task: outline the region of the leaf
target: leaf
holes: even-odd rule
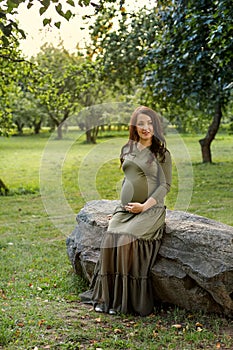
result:
[[[158,335],[159,334],[158,331],[154,330],[153,331],[153,336],[155,339]]]
[[[18,29],[18,31],[22,36],[22,38],[26,39],[26,37],[25,33],[22,29]]]
[[[203,329],[201,327],[197,327],[196,330],[198,332],[202,332]]]
[[[47,9],[50,5],[50,0],[42,0],[41,2],[43,6],[47,7]]]
[[[2,30],[5,36],[9,37],[11,34],[12,30],[12,26],[13,25],[9,24],[5,26],[3,26]]]
[[[55,6],[56,10],[58,14],[63,15],[62,6],[60,3],[59,4]]]
[[[60,28],[61,24],[60,20],[59,22],[55,22],[54,24],[59,30]]]
[[[174,324],[173,326],[172,324],[172,328],[181,329],[182,327],[182,325],[180,324]]]
[[[71,11],[69,10],[64,14],[64,18],[65,17],[68,22],[69,20],[72,16],[73,15]]]
[[[67,0],[66,3],[74,7],[75,7],[75,4],[73,0]]]
[[[27,8],[30,9],[33,5],[34,4],[30,2],[29,4],[28,2]]]
[[[117,334],[123,333],[122,332],[122,330],[117,328],[115,330],[114,328],[114,333]]]
[[[39,10],[40,15],[41,15],[46,12],[46,9],[47,11],[48,7],[41,7]]]
[[[0,297],[4,299],[8,299],[7,298],[3,290],[1,288],[0,291]]]
[[[45,322],[46,324],[46,320],[43,319],[38,321],[38,326],[41,327]]]
[[[46,18],[44,19],[43,20],[43,26],[45,26],[49,24],[51,24],[51,18]]]
[[[7,8],[8,13],[12,11],[13,9],[18,7],[19,6],[19,2],[18,4],[17,2],[12,0],[8,0],[7,3],[8,10]]]
[[[195,325],[197,327],[203,328],[203,324],[199,323],[198,321]]]
[[[24,327],[24,323],[23,322],[19,322],[18,321],[17,326],[21,328]]]

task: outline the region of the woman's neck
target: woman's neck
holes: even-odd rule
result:
[[[139,140],[139,141],[137,146],[139,150],[141,150],[147,147],[150,147],[152,143],[151,140]]]

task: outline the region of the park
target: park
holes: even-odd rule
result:
[[[181,9],[179,0],[174,7],[158,3],[156,8],[127,13],[127,1],[95,7],[96,24],[90,28],[92,42],[85,53],[70,54],[62,45],[58,48],[48,44],[41,48],[41,52],[30,60],[24,58],[18,45],[19,36],[23,35],[18,24],[10,21],[6,16],[24,1],[8,1],[8,7],[4,7],[0,1],[1,64],[0,137],[0,344],[0,349],[125,349],[172,349],[176,350],[233,349],[233,315],[223,311],[209,312],[205,309],[184,308],[170,303],[158,303],[153,314],[146,316],[96,314],[92,306],[81,303],[79,295],[88,288],[88,280],[74,270],[67,253],[67,239],[75,228],[77,215],[92,200],[118,201],[123,175],[119,159],[120,148],[127,142],[129,120],[132,109],[139,104],[149,105],[161,114],[168,148],[172,156],[172,185],[166,200],[166,208],[172,212],[178,211],[212,220],[231,228],[233,224],[232,208],[233,204],[232,171],[233,167],[232,50],[232,24],[230,1],[222,0],[216,5],[214,1],[205,7],[200,0]],[[60,25],[45,16],[53,1],[41,1],[40,14],[44,25]],[[71,12],[62,10],[62,1],[58,1],[57,13],[67,21],[71,17],[75,1],[67,1]],[[120,27],[116,31],[111,21],[115,15]],[[231,299],[233,291],[228,290]]]

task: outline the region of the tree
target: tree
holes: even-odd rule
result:
[[[232,38],[233,34],[232,5],[229,0],[210,1],[204,0],[186,2],[178,0],[173,2],[167,1],[168,6],[161,5],[157,11],[160,18],[161,34],[154,43],[153,48],[147,52],[144,58],[145,68],[147,72],[144,79],[145,85],[152,88],[154,96],[164,105],[168,103],[190,105],[190,101],[195,102],[195,107],[204,113],[212,114],[212,120],[209,126],[205,137],[200,140],[203,162],[212,162],[210,146],[219,128],[223,113],[231,99],[231,90],[233,78],[233,63],[232,59],[233,45]]]
[[[0,37],[0,68],[1,72],[0,77],[0,136],[8,136],[11,132],[13,128],[12,113],[12,95],[16,95],[19,90],[19,83],[23,80],[27,73],[29,66],[27,62],[22,59],[21,53],[18,47],[18,42],[11,38],[10,38],[6,47]],[[0,178],[0,194],[8,194],[8,188]],[[3,23],[0,17],[0,24]],[[1,33],[1,25],[0,27],[0,35]]]
[[[101,106],[96,106],[106,100],[111,91],[111,89],[106,90],[105,83],[103,80],[102,69],[101,65],[89,58],[86,58],[79,67],[78,79],[78,83],[77,87],[79,91],[78,98],[81,108],[84,109],[80,114],[79,117],[84,124],[85,131],[86,135],[86,143],[96,143],[97,135],[98,137],[99,128],[103,120],[104,108],[101,108]]]
[[[42,105],[43,105],[52,122],[57,129],[58,139],[62,139],[62,131],[63,123],[67,120],[69,116],[75,113],[79,105],[78,98],[79,93],[77,83],[77,68],[81,59],[80,57],[70,54],[63,48],[55,48],[51,45],[44,45],[40,53],[35,57],[35,71],[34,69],[35,80],[34,84],[35,88],[34,92]]]
[[[106,75],[116,84],[127,84],[131,90],[133,80],[137,84],[143,93],[143,100],[148,102],[152,106],[173,114],[179,113],[183,123],[187,125],[187,111],[191,111],[205,121],[212,117],[212,121],[207,130],[206,137],[200,140],[203,162],[212,162],[210,146],[217,132],[225,109],[232,98],[231,92],[233,77],[233,65],[232,60],[233,44],[232,40],[233,32],[232,15],[231,17],[232,5],[230,0],[203,0],[193,1],[170,0],[166,1],[158,1],[154,8],[141,10],[137,13],[128,14],[123,10],[119,25],[113,28],[109,25],[112,17],[112,9],[107,13],[102,13],[92,30],[93,42],[95,46],[95,52],[104,62]]]
[[[155,23],[155,19],[152,13],[143,8],[138,12],[127,12],[125,7],[122,6],[119,11],[118,7],[112,6],[103,9],[97,16],[94,24],[90,26],[90,34],[92,41],[87,52],[103,65],[103,74],[108,85],[114,84],[115,89],[130,93],[134,88],[142,83],[142,77],[143,73],[141,63],[143,53],[148,51],[154,41],[157,29]]]
[[[34,130],[35,135],[39,133],[43,123],[48,119],[44,106],[40,104],[38,100],[35,97],[32,92],[22,90],[20,87],[17,94],[12,94],[11,102],[12,116],[12,122],[16,125],[18,134],[23,134],[24,126]]]

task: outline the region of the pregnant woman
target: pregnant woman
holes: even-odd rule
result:
[[[121,194],[121,203],[115,210],[109,222],[108,229],[103,239],[100,252],[100,257],[97,263],[91,284],[91,289],[83,295],[89,295],[89,301],[93,303],[96,312],[107,312],[111,314],[121,313],[145,316],[153,312],[154,306],[153,288],[151,277],[151,269],[155,263],[156,258],[165,229],[165,212],[164,199],[170,188],[171,182],[171,156],[166,147],[159,116],[151,108],[140,106],[133,113],[130,120],[129,139],[126,145],[122,147],[120,158],[124,176]],[[84,301],[89,302],[86,297]]]

